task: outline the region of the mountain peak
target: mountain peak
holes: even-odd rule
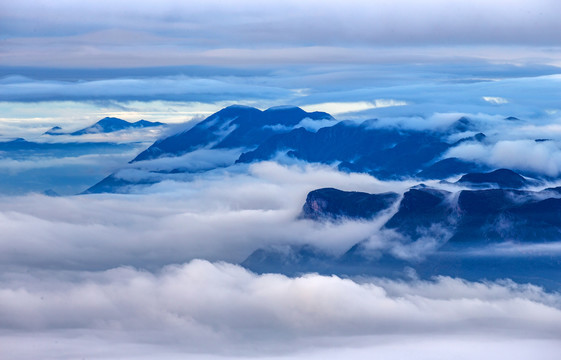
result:
[[[514,171],[507,169],[499,169],[486,173],[470,173],[465,175],[460,178],[457,183],[482,185],[489,184],[495,184],[501,188],[512,188],[517,189],[528,185],[528,181],[523,177]]]
[[[467,117],[463,116],[457,120],[450,126],[450,130],[453,132],[459,132],[457,133],[473,130],[476,128],[472,121]]]
[[[63,129],[59,126],[55,126],[53,127],[47,131],[42,134],[46,135],[62,135],[65,133],[61,130]]]
[[[90,126],[74,132],[69,134],[74,136],[87,134],[108,133],[128,129],[136,129],[141,128],[161,126],[166,125],[159,122],[152,122],[144,120],[140,120],[136,122],[132,123],[122,119],[113,117],[105,117],[94,124]]]
[[[251,107],[240,105],[231,105],[211,115],[188,130],[158,141],[145,151],[137,156],[132,162],[156,158],[162,156],[175,156],[207,146],[218,149],[250,148],[258,146],[271,137],[281,132],[286,132],[292,129],[306,118],[314,119],[332,119],[331,115],[319,112],[309,113],[297,107],[287,106],[271,108],[264,111]]]

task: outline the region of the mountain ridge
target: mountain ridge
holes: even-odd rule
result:
[[[89,134],[110,133],[123,130],[134,129],[139,129],[151,127],[166,126],[166,123],[156,122],[152,122],[145,120],[139,120],[135,122],[130,122],[119,118],[111,117],[105,117],[93,124],[82,129],[71,132],[64,132],[60,126],[55,126],[42,134],[54,136],[61,135],[79,136]]]

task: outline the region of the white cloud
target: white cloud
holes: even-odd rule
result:
[[[449,150],[445,157],[456,157],[470,161],[474,161],[483,163],[493,167],[516,169],[554,177],[558,176],[561,172],[561,151],[556,142],[551,141],[537,142],[533,140],[501,140],[492,144],[470,143],[463,143],[456,147]]]
[[[310,165],[284,166],[271,162],[235,167],[227,171],[219,170],[189,175],[177,174],[179,181],[168,180],[151,186],[133,189],[133,195],[107,194],[60,198],[33,196],[0,198],[0,225],[4,230],[4,235],[0,241],[0,259],[6,265],[16,265],[22,262],[30,266],[52,265],[71,268],[79,263],[92,268],[105,268],[127,263],[137,266],[151,266],[182,261],[198,257],[216,260],[241,261],[256,249],[270,244],[311,243],[330,251],[341,253],[357,242],[368,237],[381,224],[366,222],[352,222],[322,226],[309,221],[296,220],[308,192],[321,187],[332,187],[376,193],[394,190],[401,192],[414,182],[381,182],[365,174],[346,174],[335,171],[328,166]],[[122,176],[146,178],[146,172],[137,169]],[[175,159],[162,160],[165,166],[172,167]],[[84,245],[90,249],[86,254],[80,250]]]
[[[98,167],[102,167],[108,171],[124,166],[127,162],[134,154],[138,153],[138,149],[133,149],[123,153],[101,154],[93,154],[69,157],[29,156],[22,160],[11,158],[0,158],[0,169],[12,175],[16,174],[20,172],[32,169],[52,169],[53,172],[57,171],[56,169],[63,167],[81,166]]]
[[[380,108],[399,106],[403,106],[407,105],[407,102],[399,100],[389,99],[377,99],[372,101],[348,102],[332,102],[309,105],[302,106],[303,109],[307,111],[323,111],[335,115],[345,114]]]
[[[329,44],[362,45],[377,45],[440,44],[445,45],[456,44],[559,45],[559,40],[551,34],[559,33],[559,25],[555,16],[559,9],[558,3],[546,0],[537,0],[530,4],[522,0],[488,2],[479,0],[468,3],[432,0],[421,3],[411,0],[374,3],[362,0],[349,1],[344,5],[316,0],[302,2],[293,0],[262,3],[254,0],[231,2],[214,0],[199,4],[174,0],[161,1],[156,5],[147,1],[136,2],[133,9],[129,1],[114,3],[83,1],[79,7],[67,1],[37,3],[28,1],[9,1],[3,4],[2,21],[10,40],[21,37],[31,43],[37,36],[66,37],[69,43],[79,45],[86,40],[89,46],[109,43],[116,53],[126,54],[129,48],[145,44],[156,46],[170,43],[176,46],[159,47],[166,51],[181,46],[229,48],[238,45],[256,44],[261,46],[271,44],[295,45],[308,44],[325,45]],[[79,51],[84,55],[97,55],[93,48],[88,47]],[[57,49],[58,41],[50,39],[44,43]],[[35,24],[35,32],[30,30],[29,24]],[[53,29],[52,23],[59,25]],[[472,27],[477,22],[478,28]]]
[[[3,273],[0,279],[0,314],[2,333],[2,348],[12,350],[12,359],[27,359],[49,351],[49,358],[56,359],[77,355],[102,359],[121,358],[158,358],[172,356],[218,355],[232,357],[284,355],[289,358],[301,358],[307,353],[318,355],[332,352],[381,353],[397,359],[403,354],[388,351],[401,342],[411,349],[436,350],[440,356],[447,355],[434,348],[444,343],[462,344],[463,356],[469,358],[480,354],[478,346],[470,349],[466,344],[478,344],[491,348],[483,339],[487,339],[505,349],[534,350],[533,358],[545,360],[552,350],[559,349],[558,337],[561,332],[560,296],[546,293],[539,288],[508,283],[474,283],[444,277],[429,281],[398,282],[380,279],[367,280],[360,283],[334,276],[306,275],[295,279],[275,274],[255,275],[235,265],[196,260],[185,264],[168,266],[154,273],[122,267],[100,272],[76,271],[71,273],[48,270],[23,274]],[[47,339],[55,339],[65,348],[53,348]],[[494,354],[493,358],[511,358],[511,351],[506,354]]]
[[[497,97],[483,96],[483,100],[492,104],[497,105],[507,104],[509,101],[506,99],[501,97]]]
[[[302,120],[293,128],[297,128],[301,127],[306,129],[310,131],[316,131],[324,127],[329,127],[334,125],[340,121],[336,120],[332,120],[326,119],[316,120],[308,118],[306,118]]]

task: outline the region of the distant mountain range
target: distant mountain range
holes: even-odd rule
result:
[[[376,120],[359,122],[337,121],[325,112],[308,112],[296,107],[272,108],[264,111],[244,106],[230,106],[214,114],[187,130],[157,141],[131,161],[128,168],[137,170],[130,179],[117,171],[88,189],[84,193],[127,192],[130,186],[149,185],[190,171],[186,161],[197,151],[228,151],[235,156],[224,166],[237,166],[265,160],[327,164],[341,171],[366,173],[385,180],[417,180],[419,184],[402,193],[371,194],[327,188],[314,190],[306,196],[299,220],[319,222],[370,221],[381,216],[386,219],[376,235],[393,244],[394,248],[372,249],[367,239],[358,242],[342,255],[328,254],[309,244],[257,249],[241,264],[254,271],[293,274],[312,271],[329,273],[386,275],[409,267],[426,276],[438,274],[458,275],[466,278],[505,274],[523,279],[529,268],[538,266],[529,259],[523,261],[501,258],[500,270],[495,271],[497,256],[467,256],[474,250],[505,243],[524,244],[546,243],[561,239],[561,188],[545,188],[546,181],[552,179],[514,169],[495,169],[483,164],[447,156],[449,150],[461,145],[489,145],[490,141],[468,117],[462,117],[448,126],[434,130],[415,130],[383,126]],[[545,273],[557,271],[559,261],[550,259],[539,263]],[[416,249],[417,254],[407,255],[403,249]],[[162,169],[155,166],[161,163],[174,167]],[[504,121],[520,121],[510,116]],[[307,126],[315,122],[326,126]]]
[[[470,131],[476,127],[466,118],[460,118],[443,132],[406,130],[394,128],[379,128],[375,120],[359,123],[344,121],[314,131],[306,129],[306,122],[334,120],[332,116],[323,112],[308,112],[296,107],[283,107],[273,108],[263,111],[247,106],[230,106],[212,115],[188,130],[159,140],[132,160],[130,164],[165,157],[176,157],[201,149],[221,150],[228,149],[239,149],[240,155],[235,163],[246,163],[272,159],[279,156],[327,164],[336,164],[340,170],[350,172],[365,172],[382,179],[397,179],[405,177],[432,178],[447,178],[451,176],[464,174],[468,171],[485,171],[490,169],[485,166],[452,158],[442,158],[446,151],[463,142],[486,142],[485,134],[469,135],[449,144],[445,137],[459,132]],[[112,175],[85,191],[89,193],[119,191],[120,187],[132,185],[125,180],[113,181],[116,177]],[[178,167],[174,173],[183,171]]]
[[[230,106],[212,115],[192,128],[188,130],[161,140],[157,141],[145,151],[138,155],[132,162],[152,159],[164,156],[178,156],[197,149],[205,147],[216,149],[237,148],[250,148],[258,146],[276,134],[286,132],[298,125],[304,119],[320,120],[325,119],[332,119],[331,115],[321,112],[308,113],[298,107],[285,107],[273,108],[263,111],[251,107],[241,106]]]
[[[161,126],[165,126],[166,124],[159,122],[152,122],[144,120],[140,120],[132,123],[118,118],[110,117],[105,117],[94,124],[85,128],[69,133],[63,131],[62,127],[56,126],[45,132],[44,135],[66,135],[77,136],[91,134],[110,133],[123,130],[137,129]]]
[[[543,258],[538,262],[532,257],[507,257],[490,254],[469,256],[470,251],[494,244],[513,243],[539,244],[558,241],[561,237],[561,188],[550,188],[540,191],[505,189],[462,190],[454,193],[420,185],[407,190],[399,201],[398,209],[380,229],[382,235],[401,245],[421,249],[425,246],[434,246],[436,250],[418,258],[408,259],[391,252],[371,250],[366,239],[356,244],[339,256],[327,253],[311,245],[263,248],[255,250],[242,264],[255,272],[272,272],[293,275],[306,272],[317,272],[347,274],[369,274],[380,276],[403,274],[403,269],[408,267],[425,276],[442,275],[460,276],[472,279],[509,277],[521,281],[531,280],[538,283],[548,285],[553,283],[540,283],[546,279],[552,279],[552,274],[559,271],[560,259],[554,256]],[[302,209],[301,218],[316,221],[339,221],[343,220],[368,221],[393,206],[400,197],[395,193],[375,194],[343,191],[331,188],[315,190],[309,193]],[[508,181],[512,174],[501,171],[483,175],[489,176],[501,182]]]
[[[16,138],[16,139],[0,142],[0,151],[9,151],[11,155],[20,151],[43,152],[54,152],[53,155],[60,153],[60,155],[69,155],[74,154],[78,151],[79,154],[86,154],[108,148],[127,148],[126,145],[107,142],[37,142],[25,140],[24,138]]]

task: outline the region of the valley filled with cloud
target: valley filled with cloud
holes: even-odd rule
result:
[[[19,1],[0,3],[0,359],[373,359],[557,359],[561,348],[561,54],[559,4],[554,1],[345,1],[159,1]]]

